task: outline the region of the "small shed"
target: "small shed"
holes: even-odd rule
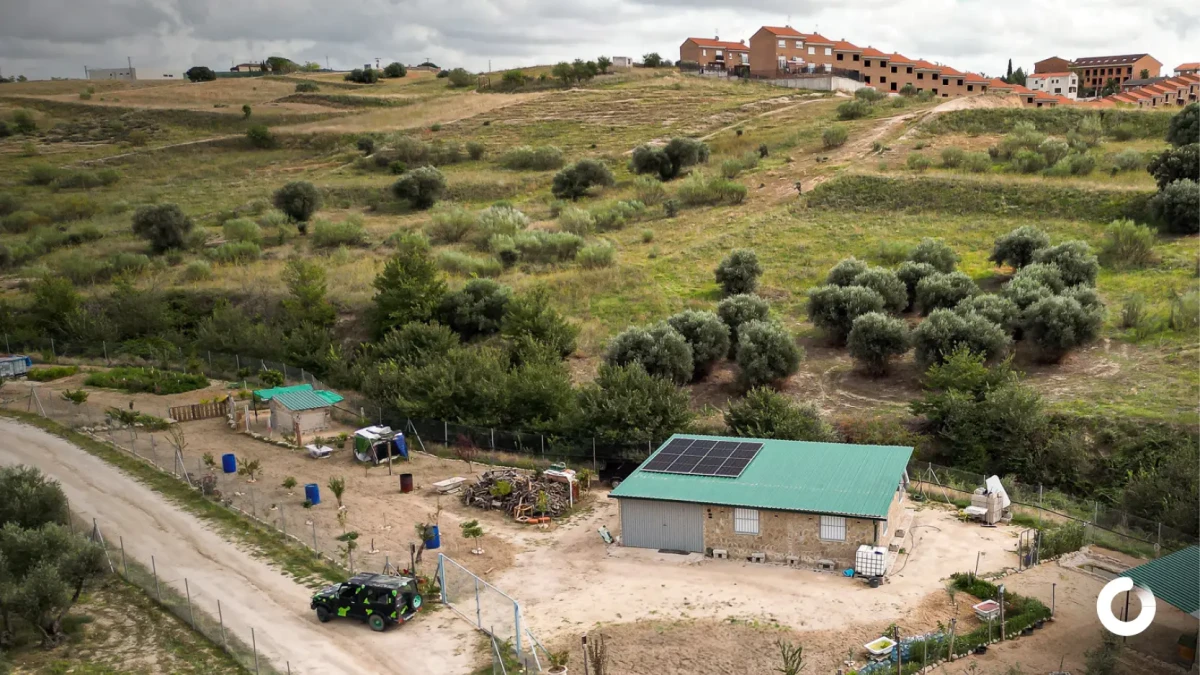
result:
[[[626,56],[613,56],[611,59],[613,68],[631,68],[633,64],[633,58]]]
[[[21,355],[12,355],[0,357],[0,378],[11,378],[26,375],[32,366],[32,361],[29,356]]]
[[[332,403],[311,389],[274,394],[269,400],[271,419],[271,428],[280,432],[297,434],[297,442],[306,434],[327,429],[331,422],[330,410]]]
[[[370,426],[356,431],[354,435],[354,453],[359,462],[372,462],[376,464],[390,461],[397,456],[408,459],[406,442],[403,433],[393,431],[389,426]]]

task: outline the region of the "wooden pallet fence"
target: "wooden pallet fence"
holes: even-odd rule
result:
[[[177,422],[185,422],[225,416],[228,414],[228,406],[226,398],[216,402],[169,407],[169,416]]]

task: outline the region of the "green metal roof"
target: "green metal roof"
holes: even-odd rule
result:
[[[1200,618],[1200,546],[1194,545],[1190,547],[1126,570],[1120,576],[1131,578],[1138,585],[1149,589],[1157,599],[1163,600],[1188,614]]]
[[[344,400],[344,397],[335,392],[327,390],[314,390],[316,395],[326,400],[330,405],[335,404]]]
[[[273,398],[286,408],[293,411],[300,411],[328,407],[331,403],[316,392],[301,390],[291,392],[276,394]]]
[[[610,493],[610,497],[652,499],[754,508],[824,513],[880,519],[885,518],[912,453],[912,447],[878,446],[704,436],[685,434],[672,436],[662,447],[677,437],[763,443],[762,448],[738,478],[649,472],[639,468]],[[663,450],[661,446],[646,462]]]
[[[267,389],[263,389],[254,391],[254,396],[263,401],[268,401],[277,395],[281,394],[290,393],[301,391],[312,391],[314,387],[310,384],[302,384],[300,385],[286,386]]]

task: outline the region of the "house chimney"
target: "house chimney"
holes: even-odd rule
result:
[[[743,45],[745,44],[745,40],[744,38],[740,40],[739,39],[739,43]]]

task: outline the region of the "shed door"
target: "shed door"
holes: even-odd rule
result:
[[[634,547],[704,552],[702,507],[696,504],[626,498],[620,500],[623,545]]]

